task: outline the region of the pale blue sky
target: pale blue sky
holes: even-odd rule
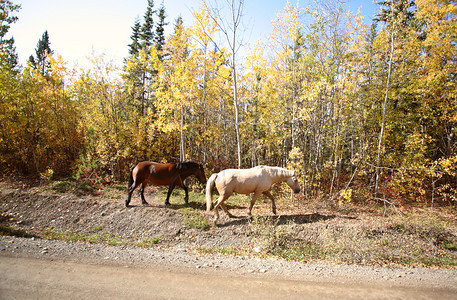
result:
[[[130,42],[131,28],[137,16],[142,20],[147,4],[147,0],[29,0],[17,1],[13,0],[14,3],[22,4],[22,8],[17,15],[19,19],[10,29],[9,34],[14,36],[17,50],[21,62],[23,65],[30,55],[35,53],[36,46],[44,31],[48,30],[52,49],[63,57],[65,61],[85,66],[88,58],[94,50],[97,54],[103,53],[116,64],[120,66],[128,51],[127,46]],[[286,0],[245,0],[244,15],[243,19],[245,25],[244,40],[253,42],[259,39],[265,39],[271,32],[271,22],[279,11],[283,9],[287,2]],[[184,20],[184,24],[188,26],[194,23],[191,11],[198,9],[200,5],[201,0],[164,0],[168,23],[167,30],[170,32],[177,17],[181,15]],[[355,13],[359,7],[368,25],[378,8],[371,0],[345,0],[347,8]],[[315,0],[303,0],[299,2],[300,8],[313,4]],[[161,0],[154,0],[155,9],[160,6]],[[219,0],[220,4],[226,3],[225,0]],[[207,3],[215,3],[211,0]],[[298,3],[292,0],[292,4]]]

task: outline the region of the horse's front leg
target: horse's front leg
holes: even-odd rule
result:
[[[182,188],[184,189],[185,193],[185,197],[184,199],[186,204],[188,204],[189,197],[188,194],[188,188],[183,182],[182,184]]]
[[[141,198],[143,206],[144,205],[149,205],[146,201],[144,195],[144,191],[146,187],[146,185],[147,184],[143,183],[140,189]]]
[[[174,183],[170,184],[167,194],[166,201],[165,199],[165,204],[166,206],[170,206],[171,205],[169,201],[169,199],[175,187],[175,183],[173,182]]]
[[[274,198],[269,191],[266,191],[262,193],[264,194],[264,195],[271,199],[272,203],[272,211],[275,216],[276,214],[276,207]]]

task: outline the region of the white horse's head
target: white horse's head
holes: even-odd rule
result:
[[[293,176],[289,177],[286,182],[289,186],[294,192],[295,193],[299,193],[300,191],[300,185],[297,179],[295,171],[294,172]]]

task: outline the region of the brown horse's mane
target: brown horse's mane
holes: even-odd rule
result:
[[[183,162],[179,162],[175,163],[176,169],[182,172],[184,172],[190,169],[192,169],[200,166],[199,165],[199,164],[195,162],[191,161],[185,161]]]

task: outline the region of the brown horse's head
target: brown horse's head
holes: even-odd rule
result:
[[[204,171],[203,165],[190,161],[186,162],[180,162],[176,164],[177,169],[180,173],[186,177],[191,175],[195,175],[198,180],[203,184],[206,184],[206,177]]]
[[[203,166],[200,163],[199,166],[198,170],[199,168],[199,170],[196,175],[197,179],[203,184],[206,184],[207,181],[206,178]]]

